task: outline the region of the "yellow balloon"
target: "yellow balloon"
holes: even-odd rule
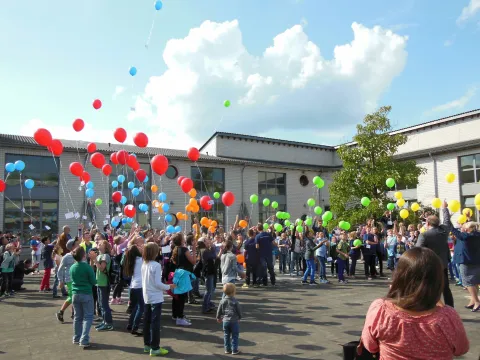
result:
[[[424,233],[426,230],[423,226],[420,230],[420,233]]]
[[[467,217],[466,216],[462,214],[462,215],[459,216],[457,220],[457,221],[459,224],[463,224],[467,221]]]
[[[479,205],[480,207],[480,194],[478,194],[475,196],[474,203],[475,205]]]
[[[432,206],[437,209],[441,208],[442,204],[442,201],[438,198],[434,198],[432,201]]]
[[[396,201],[398,202],[396,202],[398,207],[403,207],[405,204],[405,200],[402,198],[401,198]]]
[[[411,206],[411,210],[415,212],[419,210],[420,209],[420,205],[419,204],[415,202],[415,204],[414,202]]]
[[[460,202],[457,200],[450,200],[448,204],[448,207],[450,211],[454,213],[460,210],[461,206]]]
[[[399,191],[397,191],[396,193],[395,191],[394,197],[397,199],[401,199],[403,198],[403,194]]]
[[[446,181],[449,183],[453,183],[454,182],[456,177],[455,178],[455,174],[451,173],[447,173],[445,179],[446,177]]]
[[[480,205],[476,205],[477,210],[480,210]]]
[[[466,216],[466,217],[470,217],[472,214],[472,210],[468,208],[464,208],[462,212],[462,214]]]
[[[403,220],[404,219],[408,218],[409,214],[409,211],[405,209],[402,209],[400,212],[400,216]]]

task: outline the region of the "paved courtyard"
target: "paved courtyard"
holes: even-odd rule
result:
[[[239,289],[238,294],[245,316],[241,324],[240,346],[241,354],[236,356],[224,355],[221,325],[216,323],[214,315],[202,315],[198,305],[186,305],[186,313],[194,324],[189,328],[176,327],[170,317],[170,299],[165,300],[162,318],[161,345],[171,351],[166,359],[263,359],[286,360],[309,359],[340,359],[342,355],[341,344],[358,339],[363,325],[364,316],[371,301],[386,294],[388,280],[367,281],[354,279],[347,285],[324,285],[316,287],[302,286],[298,278],[280,277],[276,288],[260,289]],[[26,276],[27,290],[14,298],[5,300],[0,304],[1,314],[0,339],[0,358],[9,359],[140,359],[148,357],[142,353],[143,339],[135,337],[125,331],[127,316],[124,306],[113,306],[114,312],[115,332],[99,333],[92,329],[91,334],[92,348],[84,350],[71,344],[72,326],[70,318],[63,324],[58,323],[54,314],[64,300],[53,300],[51,295],[37,292],[40,276]],[[478,359],[480,352],[480,315],[464,310],[466,292],[455,287],[454,296],[469,336],[472,350],[461,359]],[[220,295],[218,291],[214,296],[217,303]]]

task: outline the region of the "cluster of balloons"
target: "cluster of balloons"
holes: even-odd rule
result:
[[[5,165],[5,169],[7,173],[11,173],[17,171],[22,172],[25,168],[25,164],[23,161],[19,160],[18,160],[14,163],[8,163]]]
[[[42,146],[45,146],[49,152],[50,152],[55,156],[60,156],[63,152],[64,148],[62,142],[57,139],[53,139],[51,134],[48,130],[43,128],[39,128],[34,134],[34,138],[37,143]]]
[[[207,217],[202,217],[200,221],[200,225],[207,228],[210,233],[215,233],[216,230],[218,225],[217,221],[215,220],[208,219]]]
[[[323,188],[325,184],[324,180],[319,176],[315,176],[313,179],[313,182],[315,186],[319,189]]]

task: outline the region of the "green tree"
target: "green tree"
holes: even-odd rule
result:
[[[391,134],[392,129],[388,115],[391,110],[391,106],[384,106],[373,113],[365,116],[363,123],[357,126],[357,134],[353,137],[354,144],[343,144],[338,150],[338,154],[343,164],[343,168],[334,174],[333,181],[329,188],[331,208],[336,220],[331,223],[332,228],[340,220],[349,221],[352,225],[364,222],[366,218],[372,217],[377,218],[381,217],[386,210],[387,202],[394,202],[387,197],[387,191],[391,190],[386,185],[386,178],[393,178],[399,184],[415,187],[418,182],[418,178],[426,170],[416,165],[416,161],[399,161],[394,158],[398,147],[406,143],[407,137],[402,134]],[[361,197],[367,197],[371,199],[369,207],[363,207],[360,203]]]

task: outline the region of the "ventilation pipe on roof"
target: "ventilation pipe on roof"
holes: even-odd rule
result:
[[[431,153],[429,153],[429,156],[433,162],[433,166],[434,184],[434,193],[436,198],[438,198],[438,179],[437,166],[437,162],[435,158],[433,157]]]

